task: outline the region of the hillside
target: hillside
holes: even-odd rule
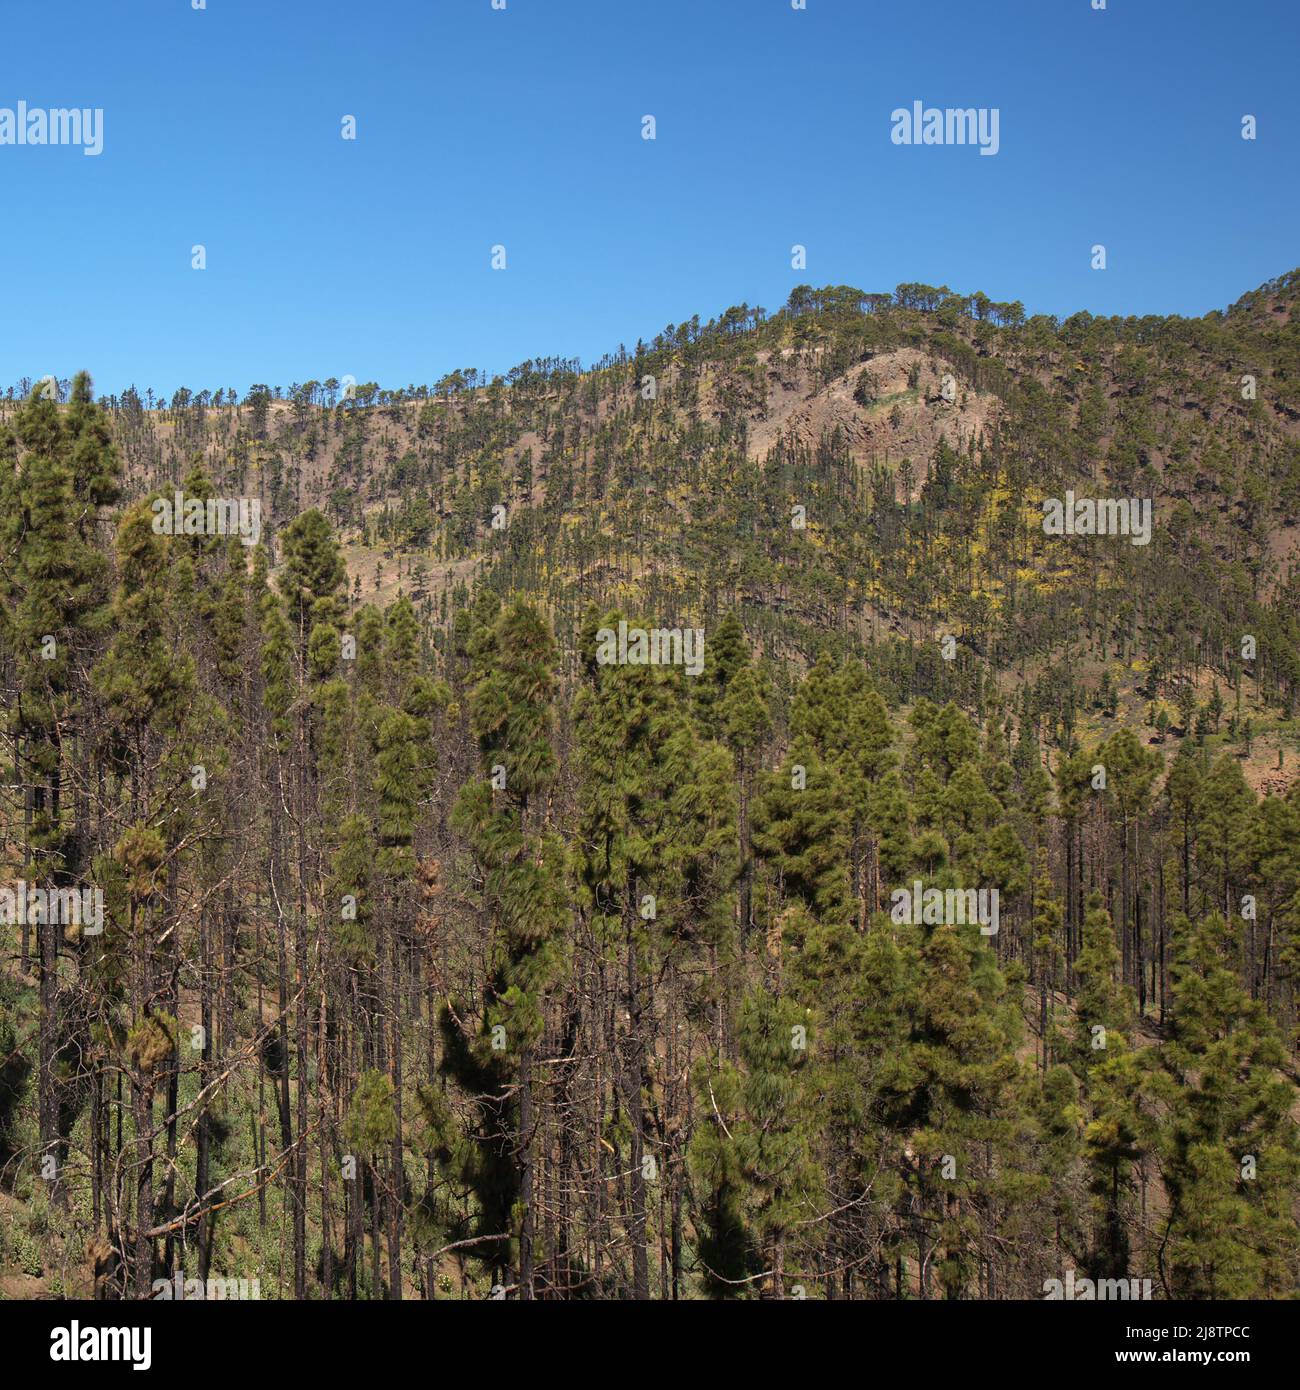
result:
[[[556,357],[398,390],[326,382],[96,398],[86,377],[0,401],[0,843],[10,895],[0,937],[0,1296],[148,1298],[175,1277],[257,1280],[263,1298],[1031,1298],[1067,1276],[1150,1279],[1160,1298],[1290,1297],[1300,1293],[1300,1095],[1300,355],[1294,271],[1199,319],[1026,318],[1023,306],[913,283],[886,293],[798,286],[776,313],[741,305],[585,367]],[[186,497],[257,503],[257,536],[158,531],[153,501]],[[27,888],[99,896],[101,921],[22,915]],[[1044,526],[1069,494],[1122,533]]]
[[[872,671],[898,701],[921,690],[969,703],[994,676],[1003,693],[1051,688],[1058,708],[1086,710],[1108,675],[1134,721],[1154,701],[1240,682],[1240,634],[1258,638],[1240,697],[1252,710],[1292,709],[1297,684],[1296,563],[1300,538],[1300,389],[1292,311],[1300,278],[1293,272],[1200,319],[1025,319],[1021,307],[909,284],[888,295],[798,288],[777,315],[739,306],[702,325],[697,318],[584,371],[561,359],[532,360],[489,382],[470,370],[405,392],[361,386],[344,400],[337,382],[255,390],[239,405],[224,394],[179,392],[166,406],[147,411],[136,396],[109,403],[130,493],[183,482],[200,458],[218,495],[258,496],[270,535],[307,507],[320,507],[341,537],[352,599],[385,603],[405,591],[432,632],[475,584],[536,594],[555,612],[561,645],[571,651],[577,617],[589,603],[630,602],[664,625],[712,619],[733,606],[763,653],[801,669],[828,640],[845,652],[876,646]],[[1081,495],[1152,498],[1156,526],[1148,548],[1043,536],[1041,500],[1071,489]],[[956,661],[937,665],[931,643],[948,632],[959,638]],[[1046,744],[1068,743],[1060,728],[1042,727]],[[806,530],[791,527],[794,506],[806,508]]]

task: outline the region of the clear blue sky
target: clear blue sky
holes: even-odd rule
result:
[[[777,309],[795,283],[848,283],[873,292],[913,279],[1025,302],[1027,312],[1204,312],[1300,262],[1300,89],[1298,0],[1111,0],[1101,13],[1087,0],[809,0],[801,13],[786,0],[510,0],[504,12],[484,0],[209,0],[203,12],[186,0],[43,0],[4,7],[0,105],[104,107],[104,153],[0,145],[0,384],[88,367],[101,391],[285,384],[346,374],[392,387],[431,381],[458,365],[500,371],[532,355],[596,356],[678,321],[744,301]],[[891,144],[890,111],[912,104],[999,108],[1001,152]],[[1107,245],[1109,269],[1089,269],[1092,243]],[[790,269],[792,244],[808,246],[807,272]],[[1258,141],[1240,139],[1244,113],[1259,118]],[[508,270],[490,269],[492,244],[507,246]],[[207,246],[208,269],[190,269],[192,244]],[[357,116],[357,141],[339,138],[344,114]],[[642,115],[657,117],[657,141],[641,140]]]

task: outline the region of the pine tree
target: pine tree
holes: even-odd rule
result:
[[[741,860],[739,895],[739,918],[742,935],[747,934],[753,924],[752,894],[754,853],[751,836],[751,818],[756,776],[762,752],[771,730],[767,683],[759,669],[747,660],[738,666],[726,687],[717,708],[721,739],[734,755],[738,788],[738,831]]]
[[[769,775],[755,809],[752,834],[756,852],[768,864],[773,880],[774,905],[769,917],[769,930],[774,928],[784,906],[793,902],[817,918],[847,922],[851,916],[851,888],[847,866],[849,827],[844,789],[833,769],[818,756],[810,740],[802,739],[792,745],[778,770]]]
[[[777,999],[761,988],[748,995],[741,1006],[738,1023],[739,1065],[725,1065],[717,1077],[700,1072],[701,1104],[710,1106],[711,1121],[701,1128],[692,1149],[692,1168],[710,1196],[711,1220],[703,1252],[720,1260],[721,1269],[705,1264],[706,1285],[715,1293],[739,1293],[756,1283],[767,1297],[786,1298],[788,1278],[806,1276],[798,1266],[791,1277],[786,1267],[801,1255],[796,1236],[820,1205],[820,1173],[813,1153],[811,1097],[802,1080],[807,1054],[805,1013],[793,1001]]]
[[[108,714],[111,742],[103,752],[129,794],[135,825],[114,849],[130,883],[131,936],[131,1031],[127,1040],[139,1169],[134,1280],[138,1297],[152,1280],[152,1242],[146,1233],[153,1224],[154,1097],[164,1083],[169,1116],[174,1114],[179,1081],[175,1033],[179,1004],[175,983],[179,957],[175,903],[176,861],[191,819],[175,805],[177,787],[189,781],[198,758],[186,725],[204,706],[195,707],[195,669],[187,655],[177,658],[166,622],[169,610],[170,544],[153,532],[150,507],[141,502],[122,515],[117,540],[120,583],[113,605],[115,636],[92,678]],[[175,1123],[169,1121],[168,1150],[175,1151]],[[170,938],[166,955],[160,955],[158,937]],[[168,1171],[164,1199],[171,1197],[173,1177]],[[165,883],[157,882],[162,864],[169,865]]]
[[[1142,1118],[1139,1111],[1140,1063],[1128,1044],[1136,1016],[1131,991],[1121,983],[1122,960],[1109,914],[1105,910],[1099,893],[1093,893],[1087,899],[1081,948],[1076,964],[1078,982],[1074,1035],[1068,1057],[1081,1083],[1085,1118],[1084,1155],[1089,1174],[1089,1188],[1099,1212],[1090,1247],[1087,1272],[1094,1278],[1127,1278],[1129,1271],[1127,1188],[1131,1170],[1141,1153]]]
[[[941,1294],[956,1298],[971,1287],[990,1207],[998,1197],[999,1180],[989,1155],[1011,1144],[1015,1131],[1014,1106],[1020,1078],[1015,1052],[1019,1039],[1018,1011],[1008,1007],[1005,981],[974,927],[915,928],[918,966],[915,1014],[911,1037],[914,1061],[901,1170],[912,1204],[910,1220],[921,1298],[929,1298],[935,1277]]]
[[[537,1245],[535,1058],[545,1028],[544,999],[559,967],[567,914],[563,884],[563,850],[557,837],[546,832],[538,803],[551,784],[556,765],[552,736],[555,647],[548,626],[534,607],[519,601],[504,609],[479,644],[480,675],[471,696],[471,720],[488,780],[466,785],[455,816],[470,838],[484,875],[485,893],[499,933],[484,1032],[489,1056],[496,1043],[504,1135],[516,1162],[518,1286],[522,1300],[534,1298]],[[510,1117],[503,1067],[512,1062],[517,1077],[518,1105]]]
[[[606,1042],[615,1053],[614,1110],[621,1113],[629,1151],[622,1170],[627,1174],[632,1298],[649,1297],[647,1182],[656,1181],[664,1153],[652,1150],[650,1043],[656,1024],[655,984],[663,965],[678,949],[675,925],[683,918],[674,896],[682,893],[683,850],[697,833],[699,792],[683,793],[683,780],[692,777],[690,718],[680,676],[654,667],[598,663],[596,638],[600,627],[616,630],[622,615],[613,611],[602,618],[593,613],[586,619],[578,641],[586,678],[573,707],[581,777],[578,799],[578,873],[583,903],[609,966],[621,976],[619,1018]],[[726,834],[734,840],[734,810]]]
[[[1055,997],[1059,973],[1065,958],[1063,935],[1063,912],[1055,897],[1048,867],[1046,849],[1040,850],[1034,886],[1034,914],[1031,926],[1032,935],[1033,967],[1039,989],[1039,1012],[1040,1066],[1045,1072],[1053,1060],[1050,1039],[1051,1019],[1050,1006]]]
[[[15,742],[16,779],[24,788],[24,871],[38,882],[55,888],[80,887],[89,867],[84,858],[85,834],[65,808],[66,761],[78,746],[85,750],[85,674],[94,637],[102,631],[107,617],[108,565],[94,534],[99,507],[115,501],[120,463],[91,394],[89,377],[81,373],[74,379],[71,406],[65,416],[39,387],[15,416],[13,436],[0,451],[10,457],[4,481],[6,574],[0,584],[5,642],[14,659],[17,697],[8,714]],[[55,1014],[63,927],[57,922],[37,923],[37,955],[40,980],[39,1127],[41,1150],[61,1169],[65,1144],[60,1134],[60,1100],[54,1087],[62,1024]],[[21,956],[28,957],[28,923],[23,920]],[[52,1192],[61,1203],[65,1191],[56,1177]]]
[[[1299,1271],[1292,1205],[1300,1161],[1292,1118],[1293,1089],[1278,1071],[1285,1057],[1275,1027],[1242,988],[1238,976],[1240,928],[1216,912],[1191,924],[1181,916],[1175,924],[1170,1041],[1160,1050],[1157,1095],[1168,1110],[1158,1136],[1162,1175],[1171,1202],[1158,1257],[1162,1282],[1169,1297],[1214,1298],[1277,1296],[1294,1290]]]

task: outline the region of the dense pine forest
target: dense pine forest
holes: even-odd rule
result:
[[[393,390],[351,379],[98,397],[88,375],[16,383],[0,416],[0,1296],[150,1299],[229,1280],[266,1299],[1040,1299],[1081,1280],[1145,1281],[1154,1299],[1291,1298],[1300,1295],[1300,270],[1201,318],[1051,318],[941,286],[795,288],[778,312],[742,304],[583,365],[554,357]],[[1051,532],[1044,503],[1070,497],[1151,501],[1150,536]],[[953,912],[979,893],[996,914]]]

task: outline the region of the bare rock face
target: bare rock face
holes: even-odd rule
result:
[[[878,354],[819,387],[815,380],[815,354],[796,365],[790,356],[769,365],[769,388],[766,409],[753,415],[747,447],[751,459],[760,460],[782,439],[810,448],[838,430],[856,461],[891,463],[910,458],[918,484],[924,480],[928,461],[940,437],[954,448],[963,448],[986,429],[999,409],[996,398],[963,384],[950,364],[911,347]]]

